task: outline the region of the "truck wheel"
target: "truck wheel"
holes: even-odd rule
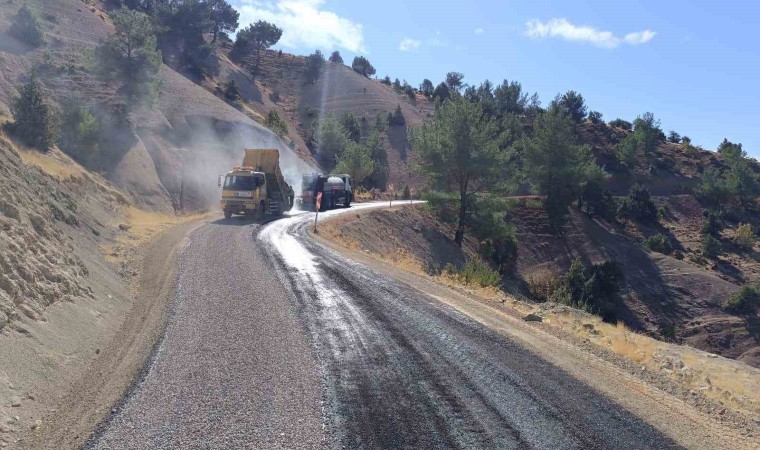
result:
[[[347,194],[345,198],[344,206],[345,208],[349,208],[351,203],[351,195],[349,194]]]
[[[230,219],[232,216],[232,212],[229,210],[225,209],[224,212],[224,218],[226,219]]]

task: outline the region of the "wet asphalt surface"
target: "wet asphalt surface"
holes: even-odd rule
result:
[[[399,284],[308,239],[305,229],[313,225],[313,213],[279,220],[263,226],[233,220],[213,223],[196,230],[182,256],[177,296],[163,341],[140,382],[89,443],[90,448],[438,448],[653,449],[678,448],[673,441],[589,387],[515,343],[406,285]]]

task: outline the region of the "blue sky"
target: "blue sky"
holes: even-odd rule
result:
[[[383,0],[374,2],[339,0],[230,0],[240,10],[242,26],[259,19],[272,21],[284,28],[284,36],[276,48],[303,55],[319,48],[327,53],[337,48],[348,64],[356,54],[366,55],[381,76],[403,79],[416,86],[426,77],[438,84],[449,70],[463,72],[467,83],[478,84],[486,78],[497,84],[505,78],[521,82],[525,91],[538,92],[544,106],[557,94],[571,89],[582,93],[590,110],[599,110],[607,121],[619,117],[630,121],[647,110],[653,112],[666,132],[674,130],[713,151],[724,137],[743,144],[750,155],[760,159],[760,15],[760,5],[748,0],[731,2],[666,0],[654,1],[480,1],[460,2]]]

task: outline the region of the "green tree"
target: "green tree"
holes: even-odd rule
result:
[[[342,57],[339,52],[340,51],[334,50],[329,58],[330,62],[338,64],[343,64],[344,61]]]
[[[178,62],[180,66],[189,70],[196,74],[204,74],[210,66],[209,58],[213,51],[214,47],[205,41],[204,34],[213,32],[215,25],[211,3],[201,0],[182,0],[180,1],[165,1],[155,3],[153,18],[157,22],[158,40],[162,48],[170,48],[179,55]]]
[[[147,99],[151,103],[157,98],[159,85],[158,78],[158,73],[161,66],[161,53],[157,49],[156,39],[153,25],[149,16],[143,13],[123,8],[111,14],[116,32],[97,47],[95,52],[98,72],[101,77],[107,80],[119,82],[121,86],[121,91],[132,105]]]
[[[705,256],[712,259],[716,259],[722,252],[722,246],[721,242],[710,234],[707,234],[702,236],[702,251]]]
[[[275,25],[266,21],[260,20],[239,31],[233,49],[233,53],[237,56],[244,56],[254,51],[255,59],[255,73],[258,73],[260,65],[260,57],[261,51],[269,48],[277,43],[282,36],[283,30]],[[324,62],[323,56],[321,61]]]
[[[433,94],[435,89],[432,83],[429,79],[424,79],[419,88],[420,92],[426,97],[431,97]]]
[[[497,192],[501,186],[501,178],[509,153],[499,148],[497,141],[498,129],[492,120],[484,114],[480,105],[458,98],[445,103],[438,108],[433,119],[427,121],[419,128],[412,130],[411,137],[412,146],[420,157],[422,170],[432,187],[456,192],[458,196],[458,223],[454,241],[461,247],[467,223],[469,201],[480,191]]]
[[[451,98],[451,92],[446,84],[442,82],[436,87],[433,94],[433,98],[441,102],[442,103]]]
[[[397,77],[393,82],[392,87],[393,85],[393,88],[397,93],[401,91],[401,83],[399,79]]]
[[[357,73],[361,75],[366,77],[370,77],[376,73],[375,69],[369,61],[363,56],[356,56],[352,63],[352,69]]]
[[[447,72],[445,79],[445,83],[449,90],[458,92],[463,86],[464,74],[457,72]]]
[[[345,112],[340,115],[340,122],[348,138],[354,142],[359,143],[361,139],[361,126],[358,119],[354,113],[350,112]]]
[[[280,136],[282,136],[287,133],[287,126],[286,122],[282,119],[278,112],[274,108],[269,110],[265,120],[265,125],[269,128],[274,131]]]
[[[43,152],[47,152],[55,143],[58,133],[58,120],[53,109],[48,105],[35,73],[32,73],[29,82],[19,88],[19,97],[15,98],[11,106],[11,112],[15,121],[9,126],[9,131],[26,145],[34,147]]]
[[[388,124],[392,126],[404,126],[406,123],[406,121],[399,104],[392,115],[389,115]]]
[[[508,114],[522,114],[526,110],[528,103],[528,99],[527,94],[523,92],[522,85],[518,82],[514,81],[510,82],[505,79],[501,84],[497,85],[493,92],[496,114],[499,116],[504,116]]]
[[[541,194],[546,196],[544,203],[552,228],[557,231],[564,224],[569,205],[581,195],[583,188],[591,173],[599,173],[588,145],[577,145],[573,119],[561,108],[553,107],[535,117],[533,125],[533,136],[524,141],[524,163],[527,176]]]
[[[219,33],[229,33],[233,32],[238,28],[239,12],[234,8],[225,0],[206,0],[206,3],[210,9],[211,13],[212,30],[213,36],[212,43],[216,43]]]
[[[387,153],[380,137],[379,130],[371,130],[364,144],[368,151],[373,163],[373,171],[365,181],[369,186],[379,188],[384,190],[387,183],[389,169]]]
[[[560,108],[570,116],[575,123],[581,123],[585,119],[587,110],[583,96],[581,94],[571,90],[567,92],[555,100]]]
[[[63,102],[62,111],[61,131],[58,142],[59,148],[76,160],[85,165],[89,165],[93,164],[98,152],[99,130],[99,125],[96,118],[85,106],[79,97],[69,97]]]
[[[321,70],[325,63],[325,58],[320,50],[316,50],[313,54],[307,56],[304,60],[305,69],[304,71],[304,75],[306,83],[310,84],[314,84],[319,78]]]
[[[601,112],[597,111],[592,111],[588,113],[588,119],[589,119],[591,123],[596,124],[604,123],[603,120],[603,116]]]
[[[651,153],[655,151],[662,132],[660,128],[660,121],[654,118],[654,116],[651,112],[647,112],[633,121],[634,132],[638,137],[641,148],[644,153]]]
[[[44,43],[44,34],[37,13],[25,4],[19,10],[17,14],[11,20],[11,26],[9,31],[11,35],[28,44],[34,47],[38,47]]]
[[[655,222],[657,219],[657,210],[656,206],[652,200],[649,190],[644,186],[640,184],[632,186],[627,197],[622,202],[618,210],[618,215],[625,219],[631,219],[646,223]]]
[[[391,81],[390,77],[387,74],[380,82],[383,84],[388,85],[390,86],[392,82]]]
[[[714,167],[708,167],[702,175],[701,181],[701,185],[697,191],[698,196],[712,209],[717,210],[722,209],[725,204],[730,200],[731,195],[728,187],[726,183],[723,179],[718,169]]]
[[[320,161],[325,168],[330,170],[335,166],[337,157],[341,156],[349,141],[345,131],[336,117],[329,113],[321,122],[317,136],[317,151]]]
[[[348,140],[343,152],[338,158],[335,171],[339,173],[346,173],[350,175],[354,183],[359,184],[364,181],[367,177],[373,173],[374,169],[374,163],[370,155],[369,149],[364,145]]]
[[[681,138],[680,134],[673,130],[671,130],[668,135],[668,141],[672,143],[677,144],[681,142]]]

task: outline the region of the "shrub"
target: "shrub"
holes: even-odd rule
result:
[[[603,187],[599,182],[592,181],[585,184],[581,196],[581,203],[585,206],[585,210],[588,215],[600,217],[606,220],[614,221],[618,207],[617,202],[609,189]]]
[[[553,293],[562,287],[563,283],[562,277],[555,272],[547,269],[539,270],[531,274],[526,281],[529,295],[534,299],[541,302],[549,301],[551,298]]]
[[[392,83],[390,77],[387,75],[381,80],[380,81],[381,83],[390,86]]]
[[[670,254],[673,249],[671,244],[667,237],[659,233],[658,234],[651,236],[644,241],[644,245],[648,250],[660,253],[667,255]]]
[[[236,101],[240,100],[240,92],[238,87],[234,79],[231,79],[223,83],[223,89],[224,97],[228,100],[232,101]]]
[[[729,312],[736,313],[752,313],[757,306],[760,305],[760,286],[744,286],[729,298],[724,305],[724,309]]]
[[[458,269],[446,266],[445,271],[466,284],[474,284],[483,287],[494,287],[499,284],[501,277],[499,273],[484,262],[477,258],[471,258],[462,269]]]
[[[43,152],[48,151],[55,143],[58,133],[58,121],[53,109],[47,104],[40,85],[37,80],[37,76],[33,73],[29,82],[19,88],[20,95],[13,102],[11,106],[11,112],[14,118],[14,122],[8,126],[9,131],[18,138],[26,145],[34,147]]]
[[[680,134],[675,131],[671,130],[668,135],[668,141],[672,143],[676,144],[680,143],[682,138],[681,138]]]
[[[402,192],[402,199],[407,200],[411,199],[411,195],[409,186],[405,184],[403,189]]]
[[[84,165],[88,165],[92,163],[98,152],[99,128],[99,123],[93,114],[85,107],[80,99],[76,97],[72,97],[63,102],[62,115],[62,124],[59,142],[59,147],[65,152]]]
[[[269,128],[274,131],[281,136],[287,133],[287,125],[284,120],[280,117],[279,113],[274,109],[270,109],[266,117],[265,121],[265,125]]]
[[[628,131],[632,130],[633,126],[632,123],[619,118],[609,122],[609,125],[613,127],[621,128]]]
[[[9,31],[11,35],[28,44],[37,47],[44,43],[44,34],[42,30],[38,16],[31,8],[24,4],[13,18],[11,27]]]
[[[720,233],[723,228],[723,224],[721,218],[714,212],[710,211],[706,211],[705,214],[706,219],[701,228],[701,236],[710,235],[719,239],[720,237]]]
[[[735,243],[740,247],[746,250],[752,250],[756,241],[756,237],[751,225],[744,223],[745,224],[740,224],[737,228],[734,238]]]
[[[702,239],[702,249],[704,256],[713,259],[717,258],[721,254],[722,250],[722,246],[720,241],[709,234],[705,234]]]
[[[625,219],[632,219],[644,222],[654,222],[657,218],[657,209],[651,198],[651,196],[647,188],[639,184],[635,184],[631,189],[628,196],[622,202],[618,210],[618,215]]]
[[[657,214],[658,220],[662,220],[666,218],[668,214],[668,209],[667,205],[663,205],[657,208]]]
[[[601,264],[595,264],[588,268],[584,268],[580,258],[576,258],[571,265],[567,273],[562,279],[562,285],[551,294],[551,300],[577,307],[598,314],[606,321],[612,321],[616,318],[618,307],[621,302],[619,294],[623,280],[623,274],[619,264],[614,261],[608,261]]]

